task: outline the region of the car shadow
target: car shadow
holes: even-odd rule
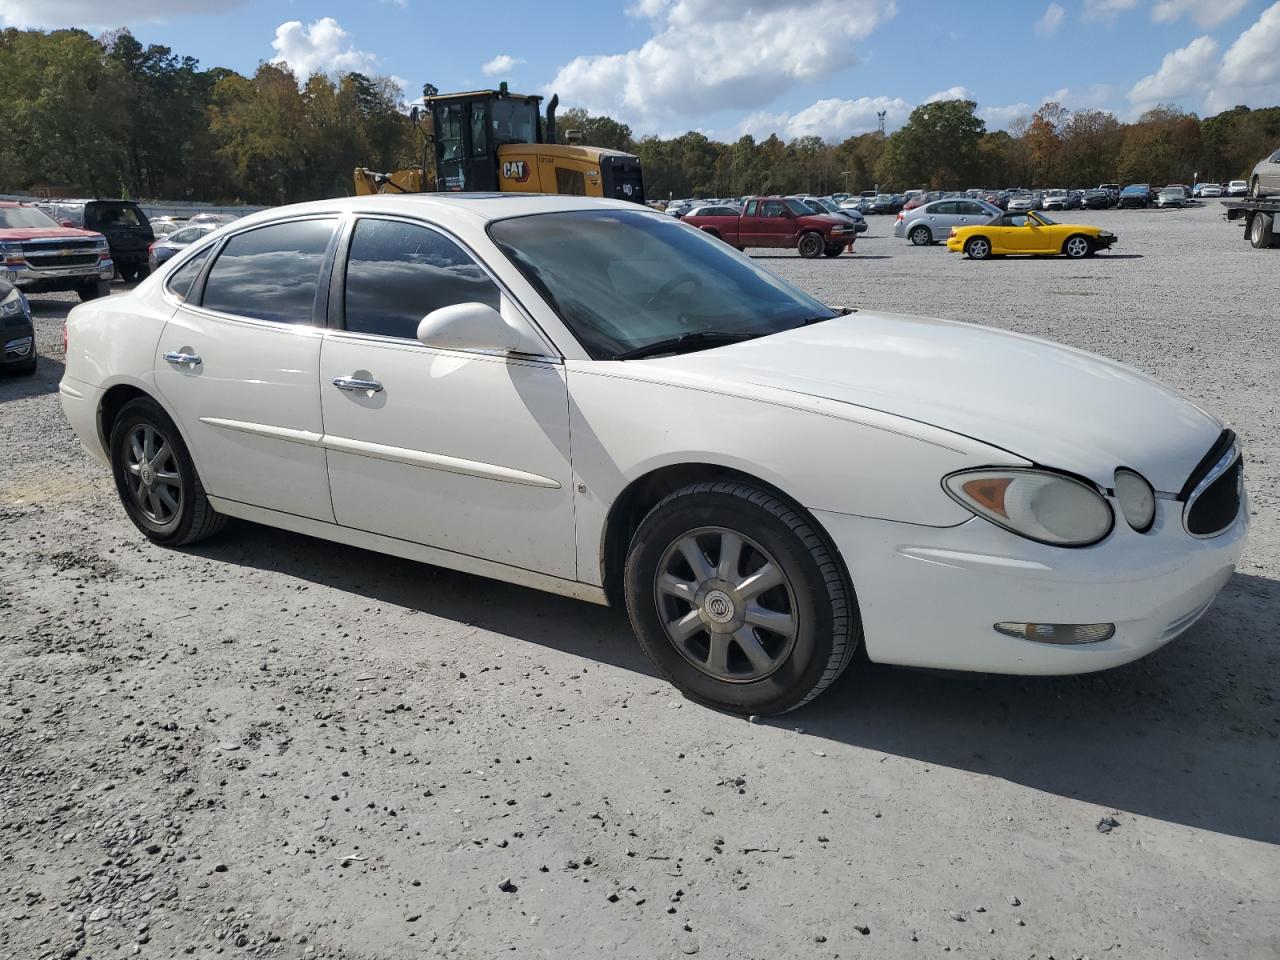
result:
[[[18,375],[0,370],[0,403],[29,398],[58,392],[58,383],[63,377],[64,365],[61,359],[55,359],[40,355],[38,359],[36,372],[32,375]]]
[[[856,661],[836,685],[803,711],[765,722],[803,729],[807,735],[915,761],[959,769],[1117,810],[1267,843],[1280,843],[1280,818],[1274,813],[1280,792],[1280,766],[1276,761],[1280,721],[1275,624],[1280,621],[1280,582],[1264,577],[1236,574],[1203,620],[1163,650],[1138,662],[1103,673],[1072,677],[1015,677],[912,670]],[[623,612],[375,553],[325,545],[305,536],[238,521],[220,538],[190,549],[210,559],[279,572],[377,601],[456,621],[651,677],[657,675],[640,650]]]

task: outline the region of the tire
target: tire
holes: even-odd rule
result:
[[[828,258],[833,258],[838,257],[844,252],[844,244],[838,244],[836,245],[829,245],[824,248],[824,256]]]
[[[1256,249],[1266,249],[1272,245],[1274,233],[1274,220],[1272,214],[1261,212],[1256,212],[1249,224],[1248,236],[1251,246]]]
[[[735,713],[767,715],[786,712],[807,703],[829,686],[847,667],[862,638],[855,597],[844,579],[834,551],[810,519],[782,498],[741,482],[711,481],[688,486],[667,496],[644,518],[629,547],[624,578],[628,613],[642,648],[661,674],[693,701]],[[769,587],[754,593],[744,592],[766,566],[776,572]],[[725,558],[723,546],[737,539],[736,563]],[[699,577],[688,558],[694,550],[705,564]],[[747,623],[747,615],[770,624]],[[721,572],[720,560],[733,567]],[[660,588],[665,581],[678,591]]]
[[[82,284],[77,287],[76,291],[81,301],[87,301],[110,295],[110,281],[105,281],[99,280]]]
[[[991,250],[990,241],[984,237],[979,236],[971,238],[965,243],[964,252],[967,257],[974,260],[987,260],[991,255]]]
[[[808,259],[815,259],[823,254],[825,247],[825,242],[822,236],[815,232],[809,232],[800,237],[797,248],[801,257]]]
[[[1264,199],[1266,196],[1262,189],[1259,177],[1254,176],[1251,182],[1249,192],[1249,196],[1254,199]]]
[[[1062,253],[1070,259],[1082,259],[1088,256],[1092,250],[1092,245],[1087,237],[1083,235],[1077,234],[1067,238],[1062,247]]]
[[[153,542],[168,546],[183,546],[209,537],[224,526],[226,518],[215,511],[210,504],[185,444],[175,424],[158,404],[149,398],[138,398],[127,403],[120,411],[113,426],[109,445],[113,474],[121,501],[134,524]],[[140,473],[131,469],[142,462],[134,449],[140,449],[150,468]]]
[[[925,246],[933,244],[933,237],[929,228],[925,226],[916,226],[911,229],[907,237],[913,245],[920,246]]]

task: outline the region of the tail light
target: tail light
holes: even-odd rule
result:
[[[62,335],[64,359],[68,352],[69,342],[69,336],[67,324],[64,320]]]
[[[904,221],[904,212],[900,211],[897,215],[896,220],[899,221]]]
[[[954,237],[957,235],[957,228],[953,225],[950,230],[949,236]]]

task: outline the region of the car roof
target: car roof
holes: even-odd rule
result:
[[[429,193],[425,194],[384,194],[337,198],[271,208],[240,218],[234,222],[237,229],[257,223],[279,219],[283,216],[331,213],[382,213],[449,220],[453,219],[484,223],[502,219],[546,213],[609,209],[638,211],[657,215],[655,210],[633,202],[589,197],[515,193]]]

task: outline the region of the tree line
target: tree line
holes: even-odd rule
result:
[[[207,68],[163,45],[142,45],[125,29],[96,38],[82,30],[24,31],[10,28],[0,32],[0,184],[3,193],[34,189],[111,196],[273,204],[349,194],[355,165],[386,171],[422,161],[421,134],[409,124],[401,90],[391,79],[357,73],[299,79],[286,66],[262,63],[251,77],[220,67]],[[572,108],[561,112],[559,130],[578,129],[583,143],[633,152],[642,159],[650,198],[834,191],[1080,186],[1109,182],[1169,183],[1243,178],[1258,160],[1280,146],[1280,107],[1256,109],[1240,106],[1204,119],[1173,106],[1158,106],[1128,124],[1102,109],[1071,110],[1050,102],[1003,130],[988,131],[972,100],[948,100],[918,106],[903,127],[887,136],[873,131],[832,143],[815,136],[718,141],[694,130],[676,137],[636,136],[624,122]]]

